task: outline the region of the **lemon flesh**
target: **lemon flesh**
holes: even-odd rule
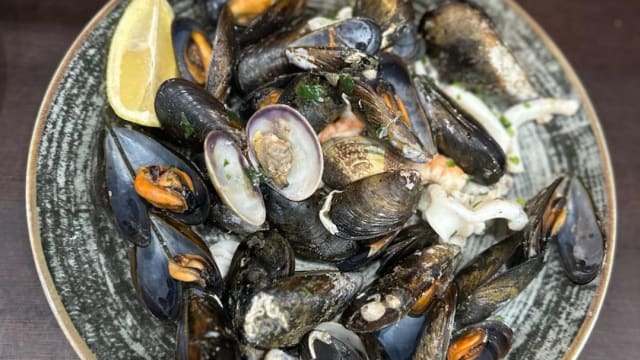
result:
[[[117,26],[111,42],[107,65],[106,79],[107,97],[111,106],[117,115],[125,120],[145,126],[156,127],[160,126],[154,111],[154,100],[157,89],[163,81],[179,76],[173,48],[171,33],[171,26],[174,16],[173,10],[166,0],[133,0],[126,8]]]

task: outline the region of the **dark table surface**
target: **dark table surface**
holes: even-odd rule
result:
[[[28,146],[37,110],[51,76],[70,44],[86,23],[103,4],[105,0],[60,0],[54,1],[22,0],[1,0],[0,5],[0,359],[63,359],[77,357],[61,332],[47,303],[35,271],[27,231],[24,194]],[[603,309],[582,355],[581,359],[633,359],[639,357],[640,343],[640,243],[637,239],[640,229],[640,154],[638,107],[640,100],[640,0],[519,0],[520,4],[535,18],[557,43],[582,79],[600,116],[612,156],[617,185],[619,214],[617,248],[612,279]]]

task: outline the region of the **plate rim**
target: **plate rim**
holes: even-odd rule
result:
[[[95,355],[81,336],[73,323],[62,302],[52,278],[43,250],[36,201],[36,178],[38,154],[46,122],[53,100],[63,76],[71,61],[91,32],[122,0],[109,0],[84,27],[67,51],[58,66],[48,86],[37,114],[30,142],[28,157],[26,180],[26,210],[28,230],[34,263],[44,294],[60,328],[80,359],[97,359]],[[614,175],[608,147],[598,115],[584,86],[567,59],[551,38],[536,21],[514,0],[503,0],[533,31],[537,35],[559,64],[573,87],[577,92],[583,105],[595,138],[599,151],[603,172],[607,197],[608,222],[605,259],[594,299],[588,309],[587,314],[565,354],[564,359],[576,360],[584,347],[600,314],[610,282],[617,239],[617,201]]]

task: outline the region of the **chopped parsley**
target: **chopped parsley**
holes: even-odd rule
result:
[[[447,159],[446,163],[447,167],[452,168],[456,166],[456,164],[454,160],[450,158],[448,159]]]
[[[511,137],[515,137],[516,135],[514,130],[512,130],[514,129],[510,127],[506,129],[507,134]]]
[[[327,13],[326,13],[325,17],[331,20],[337,20],[338,10],[334,10]]]
[[[229,181],[231,180],[231,175],[228,173],[226,173],[225,176],[226,180]]]
[[[260,183],[265,179],[265,175],[259,170],[252,167],[249,168],[244,171],[249,178],[254,184]]]
[[[515,165],[521,164],[520,163],[521,159],[517,156],[510,156],[509,158],[508,156],[508,161]]]
[[[351,95],[352,92],[354,87],[354,83],[352,78],[350,75],[342,74],[339,78],[339,86],[342,91],[347,95]]]
[[[531,104],[527,101],[526,100],[523,104],[524,107],[528,109],[529,108],[531,107]]]
[[[226,159],[225,160],[224,158],[223,167],[226,167],[230,164],[228,160]]]
[[[301,97],[306,100],[311,101],[317,104],[322,103],[326,100],[324,98],[326,95],[325,88],[319,84],[313,85],[299,85],[297,88],[297,94]]]
[[[503,115],[500,117],[500,121],[505,128],[511,128],[512,126],[511,122],[506,118],[507,117]]]
[[[515,200],[520,206],[524,207],[526,203],[526,200],[524,198],[520,197],[519,197]]]
[[[183,131],[184,136],[187,140],[188,139],[195,133],[195,130],[192,124],[188,122],[188,121],[184,112],[180,112],[180,125]]]

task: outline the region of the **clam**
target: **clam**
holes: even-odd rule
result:
[[[222,202],[243,221],[251,225],[258,227],[264,223],[266,218],[266,212],[263,198],[259,188],[251,175],[256,173],[251,166],[233,137],[226,133],[218,131],[211,131],[204,141],[205,160],[210,179]]]
[[[323,165],[322,153],[317,136],[305,118],[297,110],[285,105],[270,105],[256,112],[246,124],[246,136],[249,147],[249,158],[253,165],[260,170],[268,185],[290,200],[299,201],[308,198],[315,192],[319,185],[322,177]]]
[[[134,130],[115,127],[107,127],[104,143],[106,186],[114,219],[119,232],[128,240],[139,246],[146,246],[149,242],[151,234],[147,203],[160,206],[160,211],[167,215],[189,224],[201,223],[206,219],[209,209],[209,195],[206,187],[198,172],[187,162],[156,141]],[[139,196],[134,185],[137,171],[141,174],[136,188],[141,189],[144,198]],[[181,185],[174,186],[166,183],[172,179]],[[158,172],[142,174],[152,168],[157,170],[164,169]],[[167,176],[161,177],[155,176],[161,171]]]
[[[375,239],[400,229],[413,213],[417,207],[420,195],[420,176],[415,170],[401,170],[374,175],[355,182],[348,185],[344,191],[334,191],[327,196],[320,212],[320,217],[325,227],[330,233],[346,239],[355,240],[368,240]]]
[[[180,73],[183,78],[201,85],[205,83],[212,54],[212,46],[206,34],[199,24],[188,18],[176,18],[172,24],[172,34],[173,48]]]
[[[475,7],[466,3],[452,2],[443,5],[432,12],[426,13],[421,21],[421,29],[427,42],[428,53],[433,64],[442,78],[450,83],[455,82],[463,83],[470,90],[510,101],[522,101],[538,97],[526,74],[512,53],[501,40],[488,16],[483,12]]]

